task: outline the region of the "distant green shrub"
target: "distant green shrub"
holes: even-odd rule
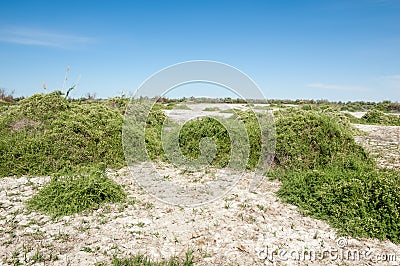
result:
[[[349,122],[354,124],[358,124],[362,123],[361,119],[356,117],[350,113],[346,112],[341,113],[347,118]]]
[[[225,110],[220,110],[219,113],[235,113],[235,110],[233,109],[223,109]]]
[[[387,114],[379,110],[374,109],[369,111],[365,114],[365,115],[361,117],[360,122],[366,124],[387,125],[390,126],[400,126],[400,115]]]
[[[162,135],[162,131],[163,125],[167,117],[162,110],[158,109],[152,109],[150,112],[146,122],[145,135],[145,140],[147,153],[152,161],[157,159],[165,161],[166,159],[161,140]]]
[[[220,111],[222,110],[218,107],[207,107],[202,110],[204,111]]]
[[[376,109],[369,111],[364,115],[360,118],[366,123],[373,124],[387,124],[389,121],[388,117],[385,113],[381,112],[383,111],[375,110]]]
[[[177,104],[174,108],[174,109],[183,110],[191,110],[191,108],[185,104],[180,103],[182,104]]]
[[[220,118],[218,120],[212,117],[199,118],[190,121],[184,124],[179,133],[179,146],[183,155],[191,159],[198,159],[201,153],[201,141],[205,138],[210,138],[214,141],[216,148],[216,153],[214,158],[210,164],[217,167],[227,167],[229,162],[234,162],[236,157],[240,166],[245,160],[247,164],[242,166],[248,169],[254,169],[259,162],[261,153],[261,129],[255,113],[251,111],[246,111],[234,110],[234,115],[229,118]],[[239,120],[243,122],[243,128],[238,128],[235,120]],[[248,152],[248,157],[244,157],[246,152]],[[224,120],[223,125],[219,120]],[[241,156],[234,157],[240,153]],[[235,146],[231,145],[235,142]],[[233,161],[231,161],[233,156]]]
[[[275,138],[275,134],[274,130],[276,126],[272,124],[274,121],[268,115],[264,114],[257,114],[251,110],[245,111],[234,109],[235,115],[230,119],[240,119],[244,124],[249,142],[250,148],[248,161],[247,165],[247,169],[253,170],[258,164],[262,153],[262,133],[270,133],[270,139],[264,141],[269,141],[268,145],[274,145],[276,141],[270,141]],[[264,121],[269,124],[263,124],[264,128],[261,127],[260,122]],[[268,148],[271,149],[271,147]]]

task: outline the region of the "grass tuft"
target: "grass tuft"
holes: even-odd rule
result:
[[[43,212],[53,217],[56,217],[66,215],[71,215],[75,213],[79,213],[85,210],[90,210],[96,208],[103,203],[113,203],[125,200],[126,195],[123,191],[121,186],[106,176],[105,172],[101,170],[92,170],[87,174],[83,174],[79,173],[66,176],[55,177],[35,195],[26,202],[27,207],[32,210]]]
[[[177,257],[173,257],[168,260],[169,261],[156,262],[149,258],[141,254],[139,254],[133,257],[129,258],[122,258],[122,259],[115,257],[113,258],[112,263],[113,266],[181,266],[189,266],[194,265],[193,259],[194,259],[192,250],[188,250],[185,255],[185,259],[181,262]]]

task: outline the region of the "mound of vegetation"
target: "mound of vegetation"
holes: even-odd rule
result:
[[[400,243],[400,177],[397,171],[387,169],[379,170],[362,147],[357,145],[352,136],[351,125],[340,115],[332,113],[298,110],[282,111],[276,118],[277,143],[276,152],[279,162],[271,174],[282,181],[282,186],[278,193],[286,202],[297,205],[306,214],[327,221],[342,233],[358,237],[375,237],[381,239],[388,239],[396,243]]]
[[[357,160],[370,161],[367,154],[364,149],[355,143],[351,128],[353,127],[348,123],[345,117],[338,114],[324,111],[307,111],[292,108],[288,110],[278,112],[276,118],[276,157],[280,163],[280,167],[285,169],[300,170],[313,169],[321,167],[350,158]]]
[[[21,175],[25,174],[38,175],[46,175],[58,172],[63,169],[72,169],[99,163],[104,163],[111,167],[119,167],[125,164],[122,150],[121,135],[123,117],[120,112],[109,107],[105,104],[83,104],[70,102],[64,99],[58,92],[47,94],[38,94],[23,100],[17,105],[6,113],[0,116],[0,133],[2,137],[0,141],[0,176]]]
[[[57,91],[52,93],[46,94],[36,94],[30,97],[19,102],[18,115],[38,121],[45,123],[50,122],[58,116],[58,114],[68,109],[69,107],[69,103],[62,95],[60,91]]]
[[[210,164],[216,167],[226,167],[230,162],[230,166],[241,168],[242,166],[248,169],[254,169],[258,164],[261,152],[261,129],[255,113],[251,111],[246,111],[234,110],[234,115],[229,118],[220,118],[216,119],[212,117],[198,118],[185,123],[178,134],[179,136],[179,147],[183,155],[191,159],[198,159],[202,152],[201,149],[206,149],[202,140],[209,137],[215,143],[216,153]],[[243,121],[243,127],[238,127],[237,120]],[[246,165],[241,164],[245,161]],[[163,149],[160,146],[158,150]],[[232,157],[236,158],[231,161]],[[244,148],[248,145],[248,149]]]
[[[228,164],[230,155],[231,148],[230,137],[227,129],[217,120],[210,117],[205,117],[207,118],[198,119],[187,122],[179,133],[179,143],[182,154],[192,159],[197,159],[200,154],[200,143],[201,139],[206,138],[212,138],[215,142],[217,151],[215,157],[211,163],[213,165],[219,167],[224,167]]]
[[[360,123],[367,124],[385,125],[390,126],[400,126],[400,115],[387,114],[379,110],[374,109],[367,112],[365,115],[361,117],[360,122]]]
[[[370,124],[374,125],[391,126],[400,126],[400,115],[392,114],[383,112],[383,111],[377,109],[373,109],[371,110],[370,110],[366,113],[360,118],[358,118],[354,116],[349,113],[344,113],[351,123],[358,124]]]
[[[64,215],[69,215],[98,207],[101,203],[113,203],[125,200],[126,196],[122,189],[122,187],[110,179],[106,176],[104,170],[92,170],[86,174],[75,174],[64,176],[55,177],[44,187],[39,192],[26,202],[28,208],[46,213],[51,216],[56,217]]]

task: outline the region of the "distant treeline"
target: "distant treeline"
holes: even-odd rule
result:
[[[314,100],[304,99],[298,99],[294,100],[286,99],[246,99],[226,97],[224,98],[193,97],[171,98],[157,96],[152,98],[151,98],[161,103],[185,102],[202,103],[222,103],[245,104],[269,104],[273,106],[286,105],[294,105],[331,106],[343,111],[359,111],[378,110],[384,112],[400,112],[400,102],[393,102],[388,100],[380,102],[362,101],[329,101],[325,99]],[[0,103],[15,103],[26,98],[24,97],[14,97],[13,92],[8,93],[3,89],[0,88]],[[88,94],[88,96],[77,99],[69,99],[73,101],[101,101],[106,99],[95,99],[95,96]],[[116,100],[120,105],[123,101],[126,105],[128,99],[125,95],[121,97],[112,97],[107,100]],[[143,96],[136,99],[149,99],[149,97]],[[58,92],[63,95],[61,91]]]
[[[339,101],[329,101],[324,99],[318,100],[296,99],[298,100],[280,99],[252,99],[248,100],[237,98],[232,98],[228,97],[224,98],[212,98],[202,97],[198,98],[194,97],[185,98],[185,97],[176,99],[163,97],[156,97],[157,101],[163,103],[179,102],[183,102],[190,101],[196,103],[235,103],[244,104],[248,103],[253,104],[269,104],[278,106],[291,104],[296,105],[314,105],[319,106],[326,105],[336,107],[343,111],[366,111],[374,109],[379,110],[385,112],[400,112],[400,102],[384,101],[380,102],[360,101],[349,101],[345,102]]]

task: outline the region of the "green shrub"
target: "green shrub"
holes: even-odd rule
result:
[[[370,168],[346,169],[330,167],[324,169],[307,170],[302,172],[293,171],[287,172],[282,178],[282,186],[278,193],[286,202],[299,206],[304,214],[328,221],[333,227],[338,229],[340,233],[357,237],[373,237],[383,240],[388,239],[396,243],[400,243],[400,177],[397,171],[391,170],[382,170],[378,171]]]
[[[52,157],[56,166],[56,170],[60,169],[67,163],[73,166],[88,165],[95,163],[105,163],[111,167],[117,168],[124,165],[124,156],[122,151],[121,134],[121,128],[123,117],[117,110],[111,110],[108,106],[97,104],[99,105],[77,105],[73,106],[67,111],[60,114],[50,127],[46,137],[53,145]]]
[[[222,110],[218,107],[207,107],[202,110],[204,111],[220,111]]]
[[[366,123],[371,124],[387,124],[388,122],[388,117],[381,111],[377,110],[373,109],[375,110],[368,111],[365,115],[363,115],[361,119]]]
[[[312,169],[328,165],[336,161],[340,161],[349,156],[354,156],[369,163],[367,154],[364,149],[355,143],[350,124],[342,116],[330,114],[326,112],[309,111],[294,109],[290,109],[286,111],[280,111],[276,117],[276,156],[279,161],[282,168],[288,169],[303,170]]]
[[[209,117],[194,119],[184,124],[179,133],[174,131],[170,134],[175,135],[179,135],[179,147],[183,155],[193,160],[199,159],[201,153],[201,149],[207,149],[201,141],[206,138],[210,138],[215,144],[215,155],[210,164],[217,167],[224,167],[228,166],[240,169],[245,166],[248,169],[254,169],[259,162],[261,153],[261,129],[255,113],[251,111],[246,111],[234,110],[235,114],[229,118],[217,118]],[[211,154],[211,150],[204,151],[206,157]],[[238,120],[244,122],[238,125]],[[260,117],[261,120],[266,117]],[[174,152],[172,147],[170,150]],[[161,146],[161,143],[156,144]],[[167,142],[171,141],[167,139]]]
[[[22,101],[8,113],[0,116],[0,132],[3,136],[0,140],[0,176],[21,175],[25,174],[36,175],[46,175],[58,172],[63,169],[72,169],[78,167],[91,165],[97,163],[105,163],[110,167],[117,168],[125,164],[121,141],[122,115],[116,110],[111,109],[104,104],[87,104],[71,103],[55,93],[45,95],[35,95]]]
[[[400,117],[399,115],[387,114],[379,110],[374,109],[369,111],[365,114],[365,115],[361,117],[361,123],[368,124],[384,125],[393,126],[400,126]]]
[[[211,163],[212,165],[220,167],[225,167],[229,163],[231,147],[229,134],[227,130],[219,121],[215,119],[210,117],[203,118],[189,121],[183,126],[179,134],[179,143],[182,154],[192,159],[197,159],[200,154],[200,140],[207,137],[212,138],[215,142],[217,151],[215,157]]]
[[[361,119],[356,117],[350,113],[346,112],[341,113],[347,118],[349,122],[354,124],[358,124],[362,123],[362,120]]]
[[[174,109],[181,110],[191,110],[191,108],[185,104],[180,103],[182,104],[177,104],[174,108]]]
[[[36,194],[25,203],[29,209],[43,212],[54,217],[66,215],[70,215],[95,208],[106,202],[113,203],[125,200],[126,196],[122,189],[122,187],[106,176],[104,170],[92,170],[87,174],[80,173],[64,176],[55,177]]]
[[[246,168],[252,170],[256,167],[259,162],[261,154],[262,137],[261,134],[262,132],[267,133],[267,130],[271,135],[268,137],[275,138],[274,132],[272,132],[274,127],[271,123],[272,123],[271,118],[261,113],[256,113],[250,110],[248,111],[243,111],[235,109],[234,108],[235,114],[231,119],[240,119],[244,124],[249,142],[250,147],[249,154],[248,162]],[[275,141],[268,143],[269,144],[275,144]],[[260,128],[262,124],[265,128]]]
[[[161,160],[166,161],[166,159],[162,145],[161,136],[162,138],[162,131],[163,125],[167,117],[161,109],[153,108],[150,112],[146,122],[145,135],[146,150],[151,160],[155,160],[157,159]]]
[[[381,239],[388,239],[396,243],[400,243],[400,176],[396,170],[379,170],[368,154],[354,141],[350,124],[342,114],[312,111],[290,110],[278,114],[276,123],[277,137],[277,144],[276,153],[280,162],[271,175],[279,178],[283,184],[277,194],[286,202],[299,206],[303,213],[327,221],[341,233],[357,237],[373,237]]]

